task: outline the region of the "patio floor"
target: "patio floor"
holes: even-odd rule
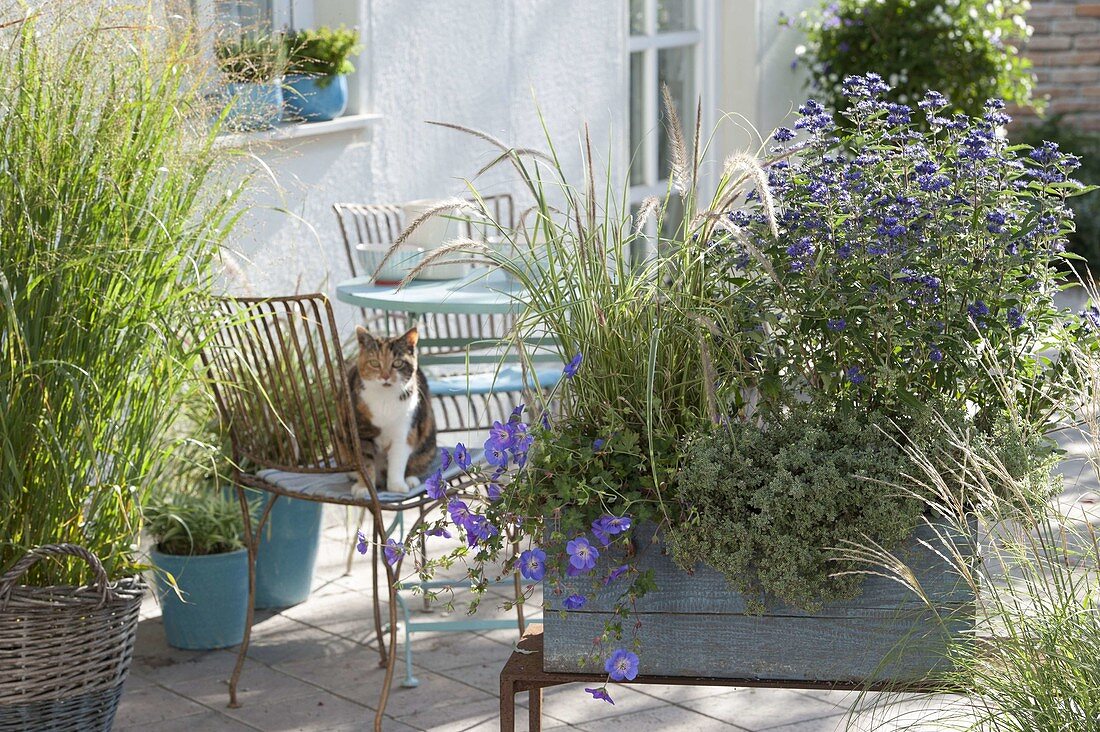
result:
[[[353,574],[344,576],[346,551],[351,541],[342,508],[326,507],[324,536],[315,574],[313,594],[307,602],[283,611],[259,615],[241,685],[242,708],[227,709],[227,681],[236,656],[230,651],[186,652],[166,646],[158,606],[150,596],[144,604],[133,665],[115,725],[117,732],[196,730],[213,732],[307,730],[312,731],[369,730],[383,677],[376,650],[369,641],[372,626],[369,564],[358,555]],[[543,726],[548,730],[740,730],[786,732],[829,732],[845,729],[855,695],[837,692],[691,687],[611,686],[615,706],[590,699],[578,684],[545,691]],[[518,636],[513,629],[472,633],[424,633],[413,636],[414,660],[419,689],[401,688],[404,666],[400,662],[387,710],[386,730],[488,731],[498,729],[498,675]],[[903,697],[868,694],[862,703],[872,707],[851,719],[855,730],[910,728],[921,719],[920,729],[941,729],[927,718],[954,701],[949,697]],[[1072,512],[1096,510],[1097,485],[1079,458],[1065,465],[1068,487],[1060,502]],[[1067,434],[1062,441],[1071,454],[1081,455],[1087,447],[1077,436]],[[526,729],[526,711],[517,709],[518,729]],[[488,598],[481,607],[506,617]]]

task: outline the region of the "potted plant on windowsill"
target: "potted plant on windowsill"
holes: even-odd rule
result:
[[[237,131],[251,131],[269,129],[281,122],[284,101],[282,83],[286,65],[286,48],[282,35],[243,34],[236,37],[219,39],[214,46],[217,63],[224,78],[223,99],[226,110],[224,123],[227,128]]]
[[[156,568],[157,596],[161,606],[164,626],[169,646],[189,650],[208,650],[238,645],[243,638],[248,598],[248,555],[242,540],[244,525],[238,501],[225,499],[219,491],[200,490],[194,493],[173,495],[150,503],[145,509],[146,527],[155,544],[150,556]]]
[[[458,559],[468,562],[473,588],[483,587],[495,560],[544,585],[546,670],[575,671],[595,662],[615,681],[648,674],[811,681],[914,682],[945,671],[944,638],[974,626],[973,594],[944,557],[975,556],[974,537],[942,530],[923,513],[925,494],[914,455],[935,455],[947,475],[978,476],[981,490],[961,478],[949,486],[958,505],[978,516],[1000,473],[1029,488],[1024,500],[1043,502],[1056,484],[1050,473],[1055,451],[1045,435],[1073,383],[1072,368],[1051,355],[1081,332],[1052,302],[1065,277],[1057,266],[1071,221],[1063,203],[1081,187],[1066,177],[1078,162],[1051,145],[1020,151],[996,133],[1008,118],[993,100],[979,118],[948,114],[948,100],[931,91],[916,110],[882,101],[887,86],[874,74],[845,80],[851,123],[839,131],[830,112],[812,100],[801,107],[795,129],[777,129],[764,160],[740,154],[728,158],[713,197],[699,194],[700,133],[690,151],[667,100],[672,169],[669,195],[643,202],[634,218],[616,212],[619,198],[600,198],[589,154],[586,183],[572,186],[549,156],[502,147],[497,164],[513,164],[537,203],[527,222],[543,232],[539,259],[522,268],[488,248],[460,240],[440,251],[468,251],[512,270],[529,297],[521,328],[549,333],[567,364],[555,416],[540,406],[494,428],[486,445],[485,501],[451,500],[422,533],[436,535],[447,520],[458,525],[468,547],[415,571],[427,576]],[[896,583],[871,576],[855,548],[864,541],[916,566],[936,613]],[[955,450],[945,434],[964,434],[1005,471],[954,470]],[[635,267],[629,255],[653,218],[661,233],[652,257]],[[400,570],[411,544],[387,546],[387,556]],[[427,482],[430,495],[446,495],[437,475]],[[517,557],[510,550],[517,531],[527,546]],[[497,226],[523,252],[524,237]]]
[[[344,114],[348,101],[347,75],[355,70],[349,58],[361,50],[358,32],[341,26],[335,30],[327,27],[298,30],[287,35],[288,71],[285,80],[285,103],[288,117],[309,122],[331,120]]]

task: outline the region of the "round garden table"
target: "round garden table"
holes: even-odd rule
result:
[[[458,279],[438,281],[415,281],[400,289],[393,285],[376,285],[369,276],[361,276],[339,283],[336,288],[338,301],[360,307],[412,313],[476,314],[502,314],[515,313],[522,308],[525,293],[521,285],[501,272],[478,267],[466,276]]]

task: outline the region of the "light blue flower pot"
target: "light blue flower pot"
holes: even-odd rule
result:
[[[229,129],[237,131],[253,131],[273,128],[281,121],[283,110],[283,91],[280,79],[266,83],[241,83],[231,82],[225,84],[225,96],[229,109],[224,123]]]
[[[344,114],[348,101],[348,88],[346,75],[341,74],[330,77],[324,77],[290,74],[285,77],[283,95],[288,118],[313,122],[331,120]]]
[[[284,608],[304,602],[311,592],[312,575],[320,543],[323,507],[323,503],[281,497],[276,503],[263,530],[258,549],[256,575],[257,581],[255,602],[256,608]],[[262,511],[271,494],[264,492],[258,510]]]
[[[248,594],[248,564],[247,551],[243,549],[228,553],[199,556],[185,556],[162,554],[154,549],[150,555],[156,567],[171,573],[184,597],[183,601],[169,585],[163,574],[158,571],[155,576],[156,589],[162,610],[163,621],[168,643],[172,647],[189,650],[208,650],[238,645],[242,641],[245,628]]]

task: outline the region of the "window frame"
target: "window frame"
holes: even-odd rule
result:
[[[663,197],[668,190],[668,178],[660,178],[660,117],[661,97],[658,85],[658,60],[661,49],[693,47],[692,82],[697,98],[687,102],[693,105],[698,99],[702,99],[701,128],[705,137],[714,127],[715,72],[718,47],[714,37],[718,25],[717,8],[715,0],[693,0],[693,30],[657,31],[658,0],[643,0],[645,12],[644,35],[636,35],[630,28],[630,0],[624,0],[624,26],[627,32],[626,61],[624,65],[626,110],[624,117],[627,129],[624,139],[625,159],[637,163],[639,150],[631,148],[631,70],[633,54],[642,52],[643,84],[643,130],[641,135],[642,153],[640,158],[643,166],[642,183],[629,185],[629,204],[636,205],[649,196]],[[689,142],[694,130],[684,130]]]

